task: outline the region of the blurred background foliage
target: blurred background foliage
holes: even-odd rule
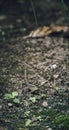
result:
[[[37,26],[41,26],[48,25],[48,26],[53,25],[68,25],[69,19],[69,13],[68,15],[69,9],[69,1],[65,0],[57,0],[59,1],[55,0],[51,1],[52,0],[39,0],[41,1],[37,0],[0,0],[0,32],[2,37],[6,36],[10,37],[10,32],[15,38],[15,36],[19,36],[27,34],[28,32],[29,31],[37,27]]]

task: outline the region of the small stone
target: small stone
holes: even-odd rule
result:
[[[48,107],[48,105],[47,101],[43,101],[42,106],[44,107]]]
[[[54,63],[51,67],[51,70],[55,70],[58,66],[55,64]]]
[[[59,76],[58,74],[54,74],[53,76],[56,80]]]

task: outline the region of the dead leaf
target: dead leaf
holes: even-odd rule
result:
[[[49,26],[51,27],[47,26],[42,26],[44,27],[40,27],[32,31],[31,31],[29,35],[23,37],[24,39],[29,38],[35,38],[48,36],[54,33],[62,33],[60,34],[65,33],[69,31],[69,27],[67,26]]]

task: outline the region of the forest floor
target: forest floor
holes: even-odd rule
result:
[[[12,42],[7,40],[8,41],[3,41],[0,45],[0,53],[1,53],[0,57],[1,63],[0,70],[1,76],[0,74],[1,80],[0,78],[1,82],[0,88],[1,92],[0,97],[1,95],[0,102],[0,111],[1,109],[0,116],[0,120],[1,124],[5,126],[5,124],[7,129],[8,127],[8,130],[12,130],[12,128],[16,129],[17,128],[22,128],[22,124],[24,125],[27,119],[28,119],[32,122],[28,125],[30,125],[30,130],[31,128],[32,127],[38,126],[35,128],[38,129],[42,126],[41,130],[44,128],[48,127],[48,128],[53,125],[54,127],[58,126],[58,129],[63,127],[65,130],[65,126],[62,122],[63,116],[68,116],[69,112],[69,49],[68,51],[69,47],[68,39],[61,37],[44,37],[46,38],[33,39],[17,41]],[[3,95],[6,93],[10,93],[13,91],[17,91],[19,94],[18,98],[20,99],[20,103],[18,104],[13,103],[10,107],[8,103],[11,103],[11,100],[5,99],[7,98]],[[60,115],[61,117],[61,121],[57,121],[60,120]],[[16,126],[14,125],[17,124]]]
[[[14,16],[12,11],[12,16],[7,14],[6,18],[3,14],[0,17],[0,34],[1,32],[0,41],[0,130],[53,130],[69,130],[69,38],[66,38],[62,36],[49,36],[44,38],[24,39],[23,40],[22,36],[25,30],[23,21],[20,20],[24,18],[24,15],[20,19],[20,15]],[[16,91],[14,98],[5,96],[6,93],[11,94]],[[59,10],[59,13],[55,12],[56,13],[54,17],[57,16],[60,18],[57,19],[60,19],[61,12]],[[53,17],[51,17],[53,12],[51,11],[48,21],[53,20]],[[15,103],[14,99],[16,99],[16,102],[20,101],[18,102],[20,103]],[[26,18],[25,17],[26,23],[28,22]],[[62,22],[63,16],[60,21]],[[21,37],[19,41],[18,37]],[[32,25],[32,22],[29,24]],[[30,27],[28,23],[29,29]],[[44,27],[44,22],[43,25]]]

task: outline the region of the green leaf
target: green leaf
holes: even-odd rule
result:
[[[14,101],[12,102],[19,104],[20,102],[21,101],[17,98],[16,98],[12,100]]]
[[[14,105],[12,103],[8,103],[8,106],[11,107]]]
[[[25,116],[29,116],[30,115],[30,111],[26,111],[24,114]]]
[[[18,96],[18,92],[17,91],[13,91],[12,93],[13,97],[14,97]]]
[[[21,28],[20,31],[22,32],[26,32],[27,31],[26,28]]]
[[[42,97],[46,97],[46,94],[42,93],[41,96]]]
[[[40,116],[39,116],[36,118],[40,121],[42,121],[42,117]]]
[[[9,93],[5,94],[5,98],[6,97],[9,99],[13,99],[15,97],[11,94],[7,94]]]
[[[33,103],[37,102],[36,101],[36,97],[30,97],[30,99],[32,102]]]
[[[61,86],[56,86],[55,89],[57,92],[62,93],[63,92],[61,88],[59,87]]]
[[[28,118],[25,124],[26,128],[28,125],[29,127],[32,121],[29,119]]]

